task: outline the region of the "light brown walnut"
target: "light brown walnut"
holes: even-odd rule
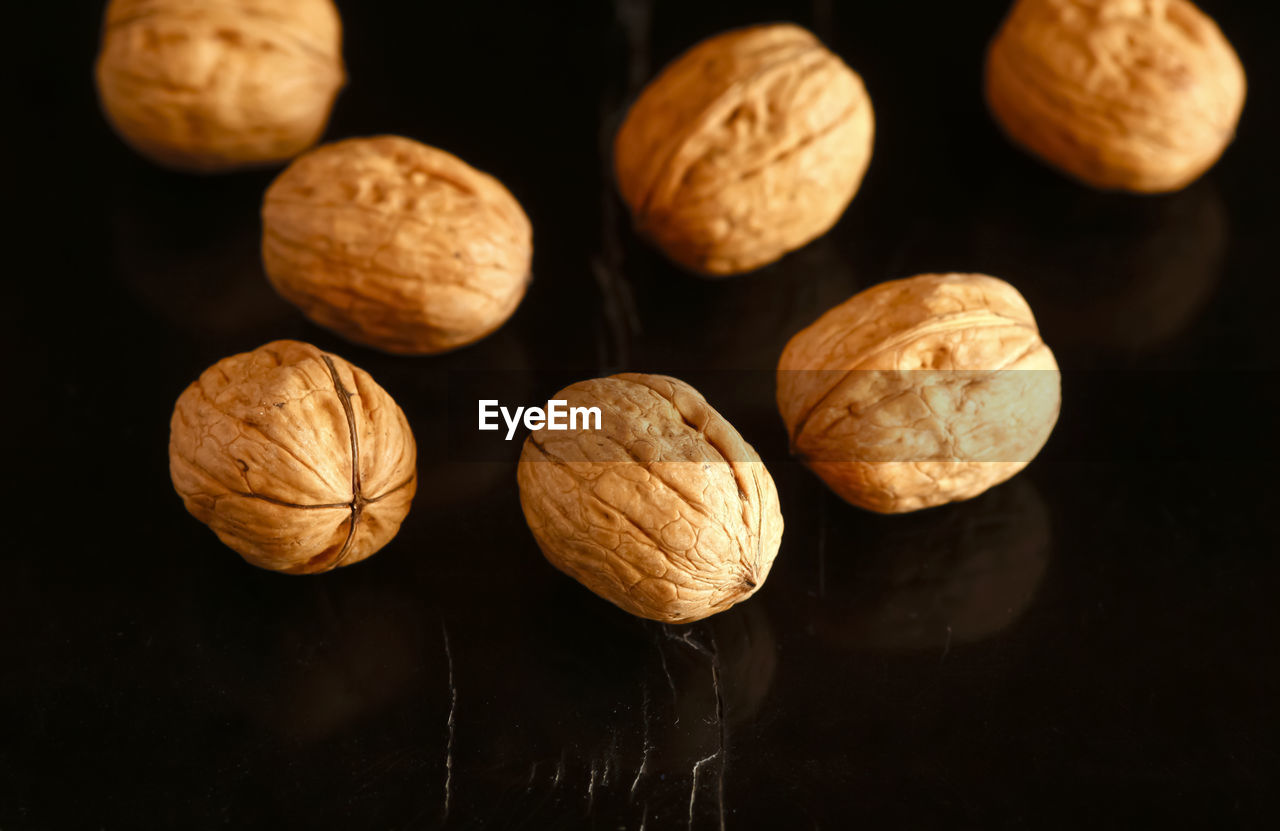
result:
[[[997,122],[1014,141],[1075,178],[1098,188],[1146,192],[1166,192],[1181,189],[1210,168],[1231,141],[1245,100],[1246,80],[1238,56],[1214,22],[1187,0],[1017,0],[989,48],[986,65],[986,97]]]
[[[322,572],[357,562],[374,554],[394,537],[408,512],[416,489],[416,445],[407,421],[397,404],[368,374],[339,357],[297,341],[275,341],[250,352],[227,357],[206,370],[178,399],[171,421],[169,452],[172,481],[190,513],[213,529],[219,538],[255,566],[293,574]]]
[[[469,344],[493,332],[515,312],[531,279],[532,229],[520,205],[501,183],[445,152],[400,136],[352,139],[320,147],[295,160],[266,191],[263,208],[263,261],[269,277],[276,290],[314,322],[352,341],[396,354],[434,354]]]
[[[614,158],[618,185],[640,233],[652,239],[673,261],[706,276],[732,275],[762,267],[825,233],[842,214],[859,187],[871,155],[874,127],[871,104],[860,77],[807,31],[792,24],[774,24],[727,32],[699,43],[670,64],[644,90],[630,110],[615,139]]]
[[[1060,376],[1052,352],[1042,341],[1028,304],[1010,284],[981,274],[930,274],[878,284],[832,309],[789,341],[777,366],[777,400],[795,454],[847,502],[879,512],[895,514],[973,497],[1016,474],[1041,450],[1057,420],[1060,402]]]
[[[116,132],[138,152],[163,165],[185,171],[214,172],[286,161],[316,142],[325,129],[335,97],[346,81],[341,51],[342,25],[332,0],[111,0],[107,7],[96,71],[98,93],[105,112]]]
[[[553,396],[573,407],[600,407],[600,430],[579,428],[566,431],[535,429],[525,442],[517,472],[524,515],[544,555],[555,566],[603,598],[637,616],[672,623],[693,622],[726,609],[754,594],[764,583],[780,545],[783,526],[775,484],[758,455],[694,388],[676,379],[660,375],[622,374],[573,384]]]

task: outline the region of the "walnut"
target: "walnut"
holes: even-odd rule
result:
[[[630,207],[639,232],[651,238],[674,261],[694,271],[713,276],[735,274],[762,267],[825,233],[840,217],[857,190],[870,158],[874,130],[871,104],[860,77],[805,29],[787,23],[732,31],[705,40],[675,60],[640,94],[615,139],[615,168],[620,191]]]
[[[692,622],[724,610],[754,594],[766,579],[780,543],[783,525],[774,482],[757,454],[696,390],[679,380],[659,375],[624,374],[572,384],[553,397],[572,407],[600,407],[600,429],[549,430],[535,429],[524,444],[517,474],[524,515],[543,553],[552,564],[600,596],[636,616],[672,623]]]
[[[163,165],[183,170],[212,172],[285,161],[315,143],[326,126],[335,96],[346,81],[341,52],[342,23],[331,0],[111,0],[107,7],[96,75],[100,99],[109,121],[124,140],[142,154]]]
[[[293,574],[322,572],[364,560],[391,541],[408,512],[416,487],[416,445],[405,417],[393,400],[368,374],[339,357],[297,341],[275,341],[250,352],[227,357],[206,370],[178,399],[171,422],[169,452],[172,481],[190,513],[211,527],[221,540],[255,566]]]
[[[1052,353],[1042,341],[1027,303],[1012,286],[996,278],[977,274],[933,274],[882,283],[860,293],[832,309],[789,341],[777,368],[777,401],[790,435],[792,450],[840,496],[854,505],[885,513],[905,512],[973,497],[1016,474],[1039,452],[1056,422],[1060,400],[1060,377]]]
[[[474,342],[493,332],[515,312],[529,283],[532,246],[530,223],[515,198],[496,180],[442,151],[399,136],[345,140],[316,149],[294,161],[267,190],[263,208],[263,259],[268,276],[279,293],[312,320],[354,342],[401,354],[439,353]]]
[[[1236,54],[1215,23],[1186,0],[1018,0],[989,48],[986,66],[986,95],[993,114],[1011,139],[1079,180],[1095,187],[1143,192],[1180,190],[1215,163],[1233,137],[1245,98],[1245,75]]]

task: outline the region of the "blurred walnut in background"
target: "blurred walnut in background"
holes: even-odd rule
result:
[[[981,274],[932,274],[880,283],[835,307],[789,341],[780,360],[777,375],[777,402],[788,431],[793,452],[847,502],[881,513],[900,513],[970,498],[1020,472],[1042,448],[1058,418],[1061,381],[1054,356],[1042,340],[1028,304],[1011,284]]]
[[[1232,139],[1243,106],[1246,84],[1239,58],[1214,22],[1186,0],[1018,0],[989,48],[986,66],[986,95],[993,114],[1010,138],[1065,172],[1094,187],[1142,192],[1162,192],[1180,189],[1196,179],[1216,161]]]
[[[874,128],[872,108],[861,78],[806,30],[786,23],[731,31],[701,42],[670,64],[642,91],[615,138],[615,169],[622,196],[629,205],[639,232],[653,240],[674,262],[706,275],[723,276],[758,269],[823,234],[838,220],[859,187],[871,155]]]
[[[398,136],[382,136],[329,143],[295,160],[269,187],[263,202],[263,262],[270,281],[280,294],[313,321],[352,341],[398,354],[434,354],[469,344],[493,332],[511,316],[523,298],[531,278],[532,228],[519,203],[499,181],[444,151]]]
[[[169,452],[172,481],[190,513],[213,529],[220,539],[251,563],[267,569],[296,574],[326,571],[370,557],[394,537],[408,512],[416,487],[416,446],[406,418],[394,401],[368,374],[339,357],[297,341],[275,341],[250,352],[227,357],[206,370],[178,399],[171,421]]]
[[[214,172],[285,161],[315,143],[325,128],[334,99],[346,80],[341,53],[342,26],[332,0],[112,0],[107,7],[96,71],[99,96],[108,119],[122,138],[141,154],[167,167],[198,172]]]

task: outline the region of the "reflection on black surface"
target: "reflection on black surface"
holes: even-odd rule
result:
[[[148,169],[142,175],[122,182],[115,209],[111,213],[113,247],[110,262],[122,286],[137,297],[143,305],[181,332],[204,339],[253,346],[283,337],[297,337],[306,331],[300,315],[274,293],[261,267],[259,211],[267,174],[201,179]]]
[[[717,370],[774,370],[786,341],[830,308],[847,299],[863,286],[853,264],[835,234],[821,238],[760,271],[727,279],[709,281],[680,272],[633,240],[627,267],[631,272],[646,274],[646,280],[636,280],[637,304],[643,319],[655,319],[683,333],[680,342],[649,337],[638,345],[634,359],[647,365],[678,369]]]
[[[678,769],[695,755],[706,749],[717,750],[721,716],[726,730],[750,720],[759,710],[770,689],[777,667],[777,645],[763,605],[748,603],[738,606],[735,614],[722,614],[690,627],[663,626],[661,637],[655,637],[655,650],[672,696],[671,717],[657,720],[662,726],[653,738],[654,757],[663,769]],[[696,732],[709,732],[698,739]],[[716,715],[709,725],[707,715]]]
[[[1137,198],[1093,191],[1067,182],[1055,182],[1053,193],[1029,193],[1021,179],[1006,177],[995,184],[975,217],[970,243],[974,248],[974,259],[990,272],[1012,281],[1028,296],[1046,340],[1054,347],[1074,345],[1140,352],[1157,348],[1193,324],[1213,293],[1222,275],[1228,237],[1227,213],[1215,184],[1208,178],[1179,193],[1150,198]]]
[[[359,591],[340,593],[318,591],[273,631],[263,634],[268,638],[265,695],[252,701],[253,710],[268,728],[289,739],[313,743],[359,725],[361,719],[373,716],[403,693],[420,672],[425,641],[424,622],[418,619],[407,599],[383,587],[362,586]]]
[[[231,707],[282,742],[314,746],[360,729],[372,719],[377,719],[421,682],[424,670],[435,671],[435,661],[424,661],[425,653],[439,647],[430,626],[437,623],[400,586],[371,581],[366,578],[332,584],[260,581],[261,591],[224,599],[235,605],[203,610],[204,628],[212,643],[198,664],[210,684],[224,689]]]
[[[821,621],[828,636],[846,647],[899,650],[946,649],[952,645],[989,638],[1014,623],[1031,604],[1048,564],[1051,536],[1047,508],[1033,484],[1027,478],[1017,478],[974,499],[915,514],[905,523],[898,517],[875,517],[870,525],[834,520],[829,532],[825,599]]]
[[[628,827],[686,825],[692,815],[696,827],[716,825],[725,806],[723,792],[741,729],[756,717],[772,686],[777,666],[777,643],[763,605],[748,603],[691,626],[674,627],[626,617],[563,577],[549,591],[531,593],[528,610],[527,624],[500,644],[475,626],[451,627],[458,685],[457,805],[484,805],[487,823],[525,822],[531,827],[593,817],[627,818]],[[493,727],[514,716],[516,721],[503,729]]]

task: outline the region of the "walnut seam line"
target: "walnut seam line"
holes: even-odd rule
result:
[[[343,408],[349,430],[351,454],[352,486],[352,500],[350,504],[351,514],[347,538],[333,563],[333,568],[339,567],[349,553],[358,523],[367,500],[363,498],[360,471],[359,441],[355,423],[354,410],[351,403],[351,392],[345,388],[340,378],[335,365],[329,355],[322,354],[322,358],[329,371],[337,395]]]

